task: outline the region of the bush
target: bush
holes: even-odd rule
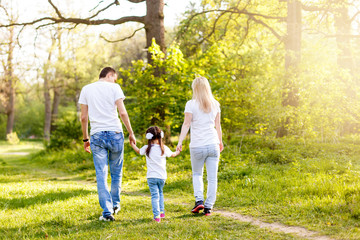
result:
[[[271,151],[265,151],[265,152],[258,155],[256,159],[256,162],[259,163],[264,163],[281,164],[285,164],[293,162],[298,157],[296,154],[296,153],[289,152],[285,150],[275,150]]]
[[[70,148],[76,144],[74,143],[81,142],[82,136],[81,124],[76,115],[77,114],[71,114],[59,120],[56,123],[56,128],[52,133],[49,145],[46,147],[49,149],[55,149]]]
[[[19,143],[20,141],[18,137],[16,132],[12,132],[12,133],[7,134],[6,138],[7,140],[10,144],[15,145]]]

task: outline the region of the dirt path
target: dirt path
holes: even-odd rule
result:
[[[31,154],[28,152],[4,152],[6,153],[1,153],[1,155],[14,155],[25,156]]]
[[[293,234],[307,239],[316,240],[331,240],[333,239],[327,236],[321,235],[317,232],[312,231],[305,229],[307,228],[293,226],[289,226],[279,223],[267,223],[249,216],[247,216],[236,213],[223,210],[216,210],[216,213],[218,213],[222,216],[238,220],[242,222],[247,222],[251,224],[260,228],[265,228],[275,232],[280,232],[288,234]]]

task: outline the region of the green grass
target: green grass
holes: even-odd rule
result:
[[[43,152],[37,153],[30,156],[0,155],[5,164],[0,165],[0,239],[155,239],[286,239],[300,239],[290,235],[276,233],[216,215],[207,218],[200,216],[195,216],[189,213],[193,202],[191,191],[190,170],[186,159],[169,160],[169,175],[168,183],[165,188],[166,208],[166,219],[160,224],[155,223],[152,219],[151,203],[145,177],[144,159],[136,156],[132,153],[127,155],[125,166],[125,174],[123,182],[122,208],[116,222],[108,223],[98,221],[101,211],[98,201],[93,167],[89,167],[92,158],[83,153],[80,148],[76,150],[67,150],[50,154]],[[33,151],[21,145],[22,151]],[[6,146],[8,152],[15,150],[10,146]],[[182,172],[174,173],[181,168]],[[126,149],[128,153],[130,149]]]
[[[167,164],[168,178],[164,189],[167,218],[160,225],[152,222],[151,202],[146,181],[145,158],[136,155],[126,144],[123,182],[122,209],[115,223],[104,223],[97,220],[101,212],[97,196],[94,169],[91,156],[83,151],[81,146],[66,150],[48,153],[43,150],[30,156],[1,155],[5,152],[17,151],[17,148],[6,145],[6,151],[1,142],[0,163],[0,238],[33,239],[47,237],[57,239],[157,239],[161,238],[192,239],[299,239],[294,236],[276,233],[223,217],[215,213],[209,218],[194,216],[189,213],[194,200],[192,194],[191,168],[188,149],[176,158],[169,158]],[[221,157],[218,176],[219,182],[216,208],[234,211],[242,214],[251,215],[269,222],[278,222],[290,225],[301,226],[330,236],[336,239],[360,239],[360,141],[352,139],[344,139],[338,144],[326,144],[313,141],[304,143],[293,139],[271,139],[256,137],[240,137],[229,142]],[[34,152],[33,148],[24,144],[21,151]],[[42,148],[36,145],[37,151]]]

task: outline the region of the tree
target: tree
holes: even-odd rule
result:
[[[15,109],[16,89],[16,85],[17,79],[14,73],[14,61],[13,57],[15,45],[15,31],[14,27],[9,27],[7,30],[5,42],[5,59],[2,59],[2,66],[4,70],[4,76],[1,78],[4,82],[4,89],[0,91],[3,92],[5,101],[4,102],[4,110],[7,117],[6,134],[12,133],[14,127]],[[7,18],[6,21],[8,21],[10,26],[12,24],[16,21],[16,18],[12,12],[12,8],[10,12],[5,8],[1,6],[1,10],[6,13],[5,14]]]
[[[164,0],[127,0],[130,2],[135,4],[139,3],[146,2],[146,6],[147,12],[145,16],[127,16],[116,19],[95,19],[101,13],[112,7],[120,5],[118,0],[113,1],[105,7],[100,9],[90,16],[86,18],[66,17],[66,14],[62,13],[58,7],[54,4],[52,0],[47,0],[55,12],[55,16],[49,16],[40,18],[27,22],[14,22],[7,24],[1,24],[0,27],[6,28],[16,26],[27,26],[31,25],[39,28],[60,23],[70,24],[73,28],[80,24],[87,25],[102,25],[104,24],[119,25],[130,22],[136,22],[144,25],[139,29],[135,30],[134,34],[141,29],[145,29],[146,33],[146,48],[150,47],[153,37],[164,53],[166,48],[165,41],[164,16],[163,12]],[[152,61],[150,54],[148,54],[148,62]],[[97,9],[103,1],[100,1],[98,5],[93,10]]]

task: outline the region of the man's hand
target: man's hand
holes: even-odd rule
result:
[[[134,134],[130,134],[129,136],[129,140],[130,144],[132,144],[136,145],[136,139]]]
[[[91,153],[90,145],[90,141],[86,141],[88,142],[84,142],[84,150],[89,153]]]

